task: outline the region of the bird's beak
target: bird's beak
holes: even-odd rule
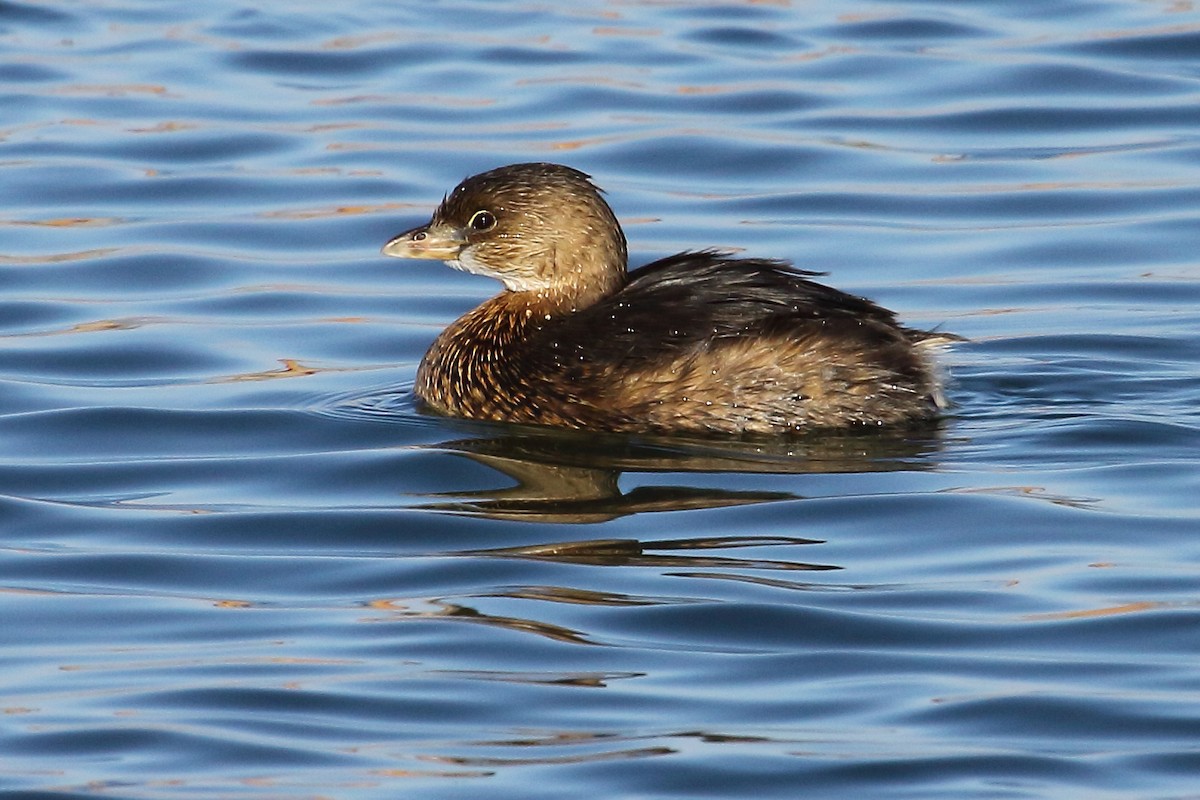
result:
[[[452,226],[432,222],[399,234],[387,242],[382,249],[383,255],[392,257],[410,259],[425,259],[447,261],[456,261],[467,242],[461,231]]]

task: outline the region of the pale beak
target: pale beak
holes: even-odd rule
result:
[[[382,249],[383,254],[391,257],[411,259],[425,259],[445,261],[456,261],[467,242],[461,231],[454,227],[442,224],[429,223],[399,234],[387,242]]]

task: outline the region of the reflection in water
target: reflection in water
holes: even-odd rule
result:
[[[468,551],[461,554],[474,557],[485,556],[532,559],[602,566],[692,567],[701,568],[738,568],[762,570],[830,570],[838,567],[778,560],[708,556],[682,556],[654,554],[651,550],[697,550],[789,545],[820,545],[822,541],[792,537],[729,536],[643,542],[631,539],[619,539],[579,541]]]
[[[522,758],[480,757],[476,756],[466,757],[446,757],[442,760],[456,765],[480,767],[500,767],[546,765],[577,764],[614,760],[624,760],[654,756],[670,755],[678,752],[671,748],[658,746],[654,747],[631,748],[558,756],[547,756]]]
[[[936,437],[847,435],[765,443],[649,439],[503,426],[500,434],[459,439],[435,445],[438,450],[471,459],[515,480],[515,486],[434,496],[452,498],[425,504],[425,509],[504,520],[564,523],[592,523],[646,511],[674,511],[798,499],[790,492],[748,491],[699,486],[642,486],[623,493],[618,482],[622,472],[664,473],[795,473],[912,468],[937,447]],[[822,544],[819,540],[787,536],[747,535],[648,540],[613,538],[560,541],[452,552],[449,556],[472,559],[509,559],[604,567],[644,567],[675,571],[671,573],[801,588],[803,583],[763,577],[759,573],[837,570],[839,566],[779,558],[742,557],[718,552],[760,547],[778,549]],[[464,622],[497,627],[571,644],[611,645],[582,631],[525,615],[491,614],[468,601],[496,599],[607,607],[655,606],[697,602],[689,598],[641,596],[573,587],[526,584],[494,589],[470,597],[371,601],[369,608],[387,613],[370,621],[430,620]],[[486,676],[489,680],[550,681],[589,686],[601,685],[613,675],[518,676],[497,671]],[[481,425],[479,430],[493,432],[497,426]]]
[[[593,523],[642,512],[712,508],[798,499],[792,492],[735,490],[708,486],[640,486],[626,492],[618,485],[622,472],[689,474],[738,473],[790,473],[910,470],[928,465],[940,442],[935,430],[833,435],[767,442],[711,441],[642,438],[535,429],[481,425],[478,430],[494,433],[440,443],[436,449],[483,464],[516,481],[513,487],[434,495],[447,498],[424,505],[425,509],[497,519],[555,523]],[[522,560],[605,567],[645,567],[672,571],[667,574],[720,579],[791,589],[807,588],[804,582],[763,575],[841,569],[836,565],[789,559],[730,555],[728,551],[752,548],[780,549],[822,544],[819,540],[788,536],[745,535],[648,540],[621,538],[570,540],[453,552],[452,557]],[[488,614],[457,597],[423,602],[377,601],[372,608],[388,610],[390,618],[454,620],[499,627],[573,644],[605,644],[578,630],[524,616]],[[693,602],[687,598],[638,596],[573,587],[522,585],[488,591],[475,597],[598,606],[651,606]]]
[[[456,552],[450,555],[468,558],[514,558],[579,565],[658,568],[683,567],[710,572],[674,573],[754,582],[759,579],[749,571],[823,571],[840,569],[836,566],[785,560],[706,555],[677,555],[650,552],[815,545],[823,542],[793,537],[751,536],[730,536],[640,542],[632,539],[613,539],[563,542]],[[699,602],[684,597],[652,597],[560,586],[519,585],[509,588],[499,588],[465,598],[377,599],[365,603],[366,608],[383,613],[365,618],[370,622],[407,621],[417,620],[465,622],[502,628],[514,632],[532,634],[568,644],[607,645],[583,631],[529,617],[492,614],[468,604],[465,599],[502,599],[606,607],[662,606]],[[557,675],[552,682],[576,683],[580,678]],[[582,679],[586,685],[595,685],[595,674]]]
[[[493,670],[435,670],[429,674],[447,675],[457,678],[517,684],[577,687],[582,688],[607,688],[610,682],[644,677],[646,673],[638,672],[563,672],[543,673]],[[521,744],[515,741],[511,744]]]
[[[386,616],[368,618],[368,621],[415,620],[446,620],[466,622],[498,627],[517,632],[533,633],[555,641],[572,644],[594,645],[600,643],[590,639],[583,633],[564,626],[524,618],[485,614],[474,608],[443,600],[431,600],[422,605],[418,602],[394,600],[373,600],[368,605],[371,609],[388,612]]]
[[[798,499],[792,492],[735,490],[708,486],[641,486],[623,492],[618,481],[623,472],[687,474],[849,472],[923,468],[940,443],[935,430],[833,435],[767,442],[695,441],[617,436],[488,425],[461,425],[487,434],[440,443],[436,449],[486,465],[516,482],[511,487],[434,495],[442,499],[425,505],[425,509],[504,520],[564,523],[593,523],[642,512],[711,508]],[[509,559],[604,567],[647,567],[675,574],[794,589],[807,588],[807,583],[767,575],[834,570],[839,566],[777,557],[782,549],[821,544],[818,540],[789,536],[729,535],[653,540],[614,538],[559,541],[453,552],[450,556],[474,559]],[[585,632],[537,619],[532,615],[489,614],[463,597],[417,601],[377,601],[370,606],[389,612],[385,619],[451,620],[494,626],[570,644],[606,645]],[[488,599],[609,607],[650,606],[695,602],[689,598],[640,596],[572,587],[527,584],[494,589],[472,597],[485,606]],[[604,676],[555,675],[551,680],[603,686]],[[775,558],[731,555],[729,551],[771,547]],[[511,680],[512,676],[489,675],[493,680]]]
[[[877,472],[928,468],[941,443],[939,426],[933,425],[915,429],[828,434],[798,438],[755,441],[638,437],[510,427],[498,435],[458,439],[436,445],[439,450],[469,458],[516,480],[516,486],[468,492],[441,493],[433,496],[455,498],[425,505],[430,509],[499,519],[544,522],[592,523],[643,512],[714,508],[797,499],[791,492],[734,490],[708,486],[638,486],[624,493],[618,484],[622,472],[659,473],[734,473],[789,474],[847,472]]]

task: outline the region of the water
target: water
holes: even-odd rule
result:
[[[1197,798],[1200,760],[1200,13],[1187,2],[924,2],[276,3],[0,2],[0,785],[9,797],[594,797]],[[389,236],[418,221],[466,173],[531,158],[561,161],[591,172],[608,191],[639,263],[687,247],[718,246],[795,261],[897,310],[905,321],[970,337],[947,357],[954,411],[926,436],[831,436],[761,447],[534,432],[434,419],[415,412],[409,391],[417,361],[437,330],[497,287],[432,263],[389,262],[377,250]]]

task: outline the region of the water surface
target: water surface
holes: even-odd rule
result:
[[[1200,76],[1200,14],[1187,3],[706,2],[265,4],[0,2],[0,706],[0,787],[14,797],[595,797],[1194,798],[1200,766]],[[442,420],[417,412],[410,394],[415,365],[437,331],[498,288],[437,264],[383,260],[377,250],[390,235],[418,222],[463,175],[518,160],[558,160],[594,174],[626,227],[634,263],[705,245],[788,259],[894,308],[910,325],[943,327],[970,339],[947,355],[953,413],[934,431],[816,438],[760,445],[566,434]]]

